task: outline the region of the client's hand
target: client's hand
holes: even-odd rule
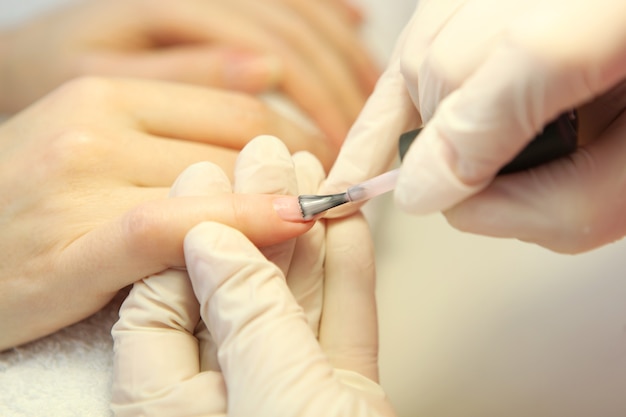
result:
[[[225,225],[212,222],[196,226],[185,238],[185,256],[191,281],[184,270],[170,270],[136,283],[120,312],[120,320],[113,329],[115,344],[115,370],[112,408],[118,416],[152,415],[157,416],[227,415],[284,416],[392,416],[393,412],[378,384],[377,347],[377,324],[372,243],[364,219],[358,214],[346,219],[328,221],[324,237],[325,220],[318,222],[313,229],[296,240],[294,252],[288,242],[270,251],[260,251],[240,233]],[[300,193],[316,190],[323,176],[321,170],[307,153],[294,156]],[[174,194],[210,194],[215,184],[203,183],[188,173],[176,183]],[[268,166],[256,163],[258,168],[236,180],[249,183],[247,191],[266,192],[261,181]],[[294,192],[293,185],[285,190]]]
[[[284,222],[274,213],[271,197],[230,196],[164,200],[173,181],[186,166],[199,161],[213,161],[230,173],[238,150],[251,138],[264,132],[284,137],[290,150],[316,149],[332,160],[320,138],[311,137],[255,99],[239,94],[155,81],[84,79],[70,83],[0,126],[0,316],[0,349],[28,341],[75,322],[98,310],[121,288],[143,277],[170,267],[184,265],[182,242],[187,230],[203,220],[214,219],[239,227],[257,244],[265,245],[301,234],[311,226]],[[276,156],[270,152],[257,157],[270,160]]]
[[[135,76],[164,79],[256,93],[279,87],[313,119],[336,142],[342,140],[372,88],[378,74],[358,34],[358,23],[349,17],[351,10],[343,1],[280,0],[260,2],[256,0],[188,0],[182,1],[148,0],[90,0],[68,6],[5,33],[0,39],[0,111],[15,111],[24,107],[65,81],[81,75],[120,76]]]

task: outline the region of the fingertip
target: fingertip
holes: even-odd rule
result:
[[[191,165],[182,172],[177,178],[171,188],[169,195],[171,197],[194,196],[199,196],[208,195],[214,193],[227,193],[231,191],[230,181],[227,176],[219,166],[210,162],[200,162]]]
[[[289,194],[295,192],[297,188],[295,176],[293,172],[293,164],[290,152],[284,142],[275,136],[267,135],[261,135],[254,138],[243,148],[238,157],[235,168],[235,192],[239,193],[274,194]]]
[[[241,223],[248,232],[246,234],[257,246],[262,247],[282,242],[299,236],[307,232],[314,225],[315,221],[305,221],[303,218],[297,219],[297,213],[300,205],[296,206],[298,197],[290,196],[280,196],[266,194],[262,195],[236,194],[233,201],[237,219],[243,220]],[[277,210],[275,201],[282,198],[290,200],[281,203],[288,203],[288,209],[292,217],[288,219],[282,218]]]
[[[270,246],[300,236],[313,227],[313,222],[289,222],[280,218],[273,207],[275,195],[257,194],[233,194],[230,193],[210,196],[173,198],[148,202],[134,208],[119,219],[117,226],[104,232],[105,239],[113,239],[121,244],[122,250],[113,250],[117,263],[130,262],[150,273],[154,272],[155,264],[163,265],[159,268],[184,265],[183,241],[188,232],[195,226],[204,221],[215,221],[239,230],[258,247]]]
[[[357,25],[362,24],[365,20],[365,14],[363,10],[361,5],[357,5],[353,0],[342,0],[337,3],[337,6],[342,8],[345,15],[352,24]]]
[[[302,222],[306,221],[302,212],[299,202],[298,197],[292,196],[277,197],[273,202],[273,207],[279,217],[283,220],[289,222]]]
[[[292,159],[293,161],[296,178],[298,185],[298,190],[299,194],[312,194],[316,193],[325,177],[325,170],[320,160],[310,153],[305,151],[301,151],[293,155]]]

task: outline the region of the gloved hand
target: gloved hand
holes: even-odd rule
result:
[[[223,224],[202,222],[187,235],[185,246],[187,265],[191,281],[184,270],[169,270],[136,283],[120,311],[120,319],[112,331],[115,343],[115,370],[112,406],[116,416],[256,415],[261,416],[349,415],[355,417],[369,415],[390,416],[394,414],[377,383],[377,336],[372,245],[364,219],[359,215],[340,221],[330,221],[325,234],[325,221],[320,221],[306,234],[293,241],[260,251],[240,233]],[[308,154],[295,154],[294,159],[299,190],[294,189],[293,172],[286,166],[274,168],[274,175],[267,175],[268,161],[256,161],[242,153],[242,173],[236,180],[247,191],[264,192],[269,179],[270,187],[282,187],[284,192],[310,192],[319,186],[323,173],[317,162]],[[224,180],[212,184],[192,171],[187,171],[176,183],[172,194],[210,194],[212,189],[227,186]]]
[[[626,203],[621,196],[625,181],[620,173],[624,154],[624,111],[626,100],[623,83],[626,76],[626,3],[618,0],[603,0],[599,2],[554,0],[493,0],[439,1],[423,0],[401,36],[391,62],[347,139],[323,192],[339,189],[380,173],[388,167],[397,151],[397,139],[400,133],[424,122],[425,128],[405,156],[395,193],[397,205],[413,213],[426,213],[454,208],[446,213],[450,222],[462,230],[535,242],[557,251],[572,252],[586,250],[621,237],[626,233],[626,222],[620,220]],[[581,149],[572,156],[529,171],[493,180],[496,172],[511,159],[550,121],[562,112],[579,108]]]

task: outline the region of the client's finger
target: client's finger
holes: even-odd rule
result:
[[[135,207],[115,221],[107,223],[87,233],[67,246],[59,258],[59,268],[75,271],[74,277],[85,276],[80,271],[100,271],[94,276],[103,286],[94,289],[99,294],[109,294],[135,281],[139,277],[150,275],[173,266],[182,266],[184,262],[182,252],[182,241],[186,232],[197,223],[206,220],[222,221],[245,232],[260,246],[275,244],[297,236],[309,229],[311,225],[294,225],[280,220],[273,207],[274,196],[264,195],[231,195],[225,176],[220,172],[224,186],[221,190],[226,193],[210,197],[189,197],[152,201]],[[80,288],[80,282],[68,282],[69,288]]]
[[[353,27],[363,19],[362,13],[354,6],[345,1],[327,0],[313,2],[306,0],[286,0],[291,7],[308,20],[318,34],[324,37],[329,45],[335,48],[336,52],[351,65],[352,69],[356,74],[361,86],[366,93],[371,93],[378,77],[380,75],[374,62],[359,36],[360,32]],[[349,21],[353,24],[345,24]]]
[[[362,8],[353,3],[351,0],[322,0],[321,2],[332,6],[343,16],[345,16],[345,19],[354,25],[360,25],[365,20],[364,13]],[[304,0],[295,0],[301,2]]]
[[[253,93],[258,93],[273,89],[281,79],[281,64],[278,58],[267,54],[251,53],[239,48],[223,46],[191,45],[187,44],[163,48],[138,54],[104,53],[92,56],[85,61],[86,73],[95,73],[108,76],[127,76],[173,81]],[[89,71],[90,67],[98,71]]]
[[[320,80],[325,91],[330,94],[334,104],[347,120],[353,120],[357,115],[370,91],[365,91],[360,88],[355,72],[346,60],[347,54],[341,53],[333,47],[338,42],[336,38],[325,38],[323,34],[305,14],[297,12],[283,5],[276,3],[251,2],[247,0],[230,0],[229,5],[238,10],[240,14],[249,14],[254,22],[262,27],[268,28],[273,38],[282,40],[285,44],[290,45],[290,49],[298,54],[299,61],[315,72],[316,77]],[[329,13],[319,18],[329,20],[336,16]],[[354,30],[341,33],[347,38],[354,34]],[[312,10],[325,10],[315,3],[313,3]],[[336,25],[343,26],[340,22],[328,22],[329,27]],[[359,42],[355,42],[355,49],[361,46]]]
[[[313,118],[324,131],[338,143],[345,134],[350,124],[342,114],[342,109],[333,94],[313,68],[313,64],[302,59],[300,52],[288,46],[290,41],[282,37],[273,36],[271,32],[259,24],[255,15],[246,16],[237,10],[233,10],[233,2],[196,0],[194,1],[177,1],[174,13],[172,7],[154,7],[150,9],[144,24],[155,33],[168,38],[175,34],[175,39],[193,44],[203,43],[224,44],[262,54],[266,53],[278,56],[281,61],[281,85],[283,90],[307,113]],[[296,32],[301,32],[300,27],[295,27]],[[276,132],[264,132],[280,136]],[[248,2],[252,7],[257,2]]]
[[[107,293],[123,287],[135,281],[138,277],[150,275],[165,269],[184,265],[182,243],[185,235],[194,225],[207,220],[219,221],[240,230],[259,246],[269,246],[299,236],[311,228],[311,223],[297,223],[284,221],[279,218],[273,206],[275,196],[267,195],[221,194],[209,197],[183,197],[152,201],[139,205],[117,219],[101,226],[84,235],[65,248],[59,262],[59,270],[73,270],[76,277],[90,275],[94,282],[100,282],[104,285],[100,290]],[[94,276],[92,271],[99,271],[100,276]]]
[[[322,136],[279,114],[258,98],[241,93],[161,81],[117,78],[108,79],[91,77],[67,83],[51,95],[50,99],[38,105],[64,107],[68,112],[70,121],[77,102],[87,99],[91,105],[102,106],[103,111],[91,114],[88,120],[81,120],[82,124],[92,122],[104,127],[110,126],[112,130],[126,127],[147,134],[147,139],[155,137],[188,141],[240,150],[252,138],[261,134],[271,134],[282,138],[291,152],[309,150],[326,163],[332,163],[337,148]],[[137,146],[144,146],[143,152],[139,149],[139,155],[145,154],[145,145],[152,145],[152,142],[136,144],[125,135],[115,131],[110,140],[118,141],[125,140],[124,147],[129,151],[127,157],[138,151]],[[168,144],[155,144],[157,152],[150,150],[152,154],[156,154],[160,157],[153,166],[167,165],[168,148],[161,149]],[[64,129],[66,126],[51,126],[51,131]],[[188,152],[189,159],[197,150],[191,148]],[[112,118],[118,119],[112,124]]]

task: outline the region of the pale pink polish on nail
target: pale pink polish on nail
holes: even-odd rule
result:
[[[280,218],[287,221],[294,222],[303,222],[308,221],[303,218],[303,216],[298,198],[299,197],[293,196],[287,196],[276,198],[273,202],[273,206],[277,213]]]

